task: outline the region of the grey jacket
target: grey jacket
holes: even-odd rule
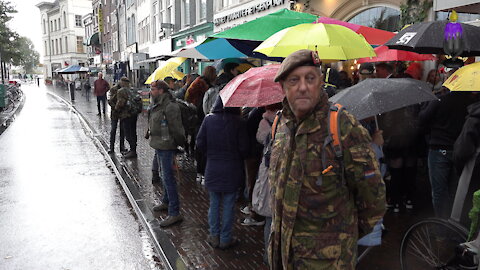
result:
[[[154,104],[149,114],[150,146],[155,149],[162,150],[175,150],[179,146],[183,146],[185,143],[185,134],[182,122],[180,107],[174,102],[171,94],[167,92],[153,99]],[[161,124],[164,119],[166,120],[168,128],[168,139],[162,141]]]

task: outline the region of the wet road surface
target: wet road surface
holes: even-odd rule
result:
[[[68,107],[54,99],[35,86],[23,85],[22,89],[27,97],[24,108],[15,121],[0,137],[0,269],[163,269],[153,251],[151,242],[135,218],[134,213],[114,176],[107,166],[105,160],[92,141],[86,134],[78,118]]]

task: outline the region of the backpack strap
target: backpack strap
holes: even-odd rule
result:
[[[339,116],[340,112],[344,109],[342,105],[338,104],[332,104],[329,109],[327,118],[328,118],[327,128],[328,134],[324,142],[323,146],[323,150],[321,156],[324,169],[322,173],[323,175],[333,168],[332,166],[327,166],[327,161],[325,148],[330,144],[333,148],[336,158],[340,165],[340,172],[342,181],[344,184],[346,183],[344,175],[345,170],[344,169],[343,154],[341,142],[340,137],[340,120]]]
[[[339,116],[340,112],[345,108],[340,104],[332,104],[329,110],[328,115],[329,122],[328,125],[328,133],[332,138],[332,143],[336,157],[339,158],[343,157],[342,144],[341,146],[340,135],[340,120]]]
[[[271,141],[272,143],[275,138],[275,136],[277,129],[279,123],[282,115],[282,111],[281,110],[277,112],[274,120],[271,126]]]

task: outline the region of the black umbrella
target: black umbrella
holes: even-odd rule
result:
[[[445,41],[444,31],[446,26],[449,21],[437,21],[417,23],[403,29],[385,44],[387,46],[391,49],[410,51],[423,54],[436,54],[449,55],[444,50],[444,39]],[[461,23],[459,23],[462,27],[463,32],[460,46],[463,47],[463,52],[459,55],[464,57],[469,56],[476,56],[480,55],[480,27]]]
[[[351,87],[344,89],[329,99],[332,103],[338,103],[342,105],[359,120],[411,105],[423,102],[438,99],[431,91],[431,86],[427,83],[422,81],[406,78],[399,79],[367,79]]]

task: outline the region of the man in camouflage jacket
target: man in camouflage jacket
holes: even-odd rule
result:
[[[110,143],[110,146],[109,153],[113,153],[114,152],[114,148],[116,137],[116,133],[118,126],[119,121],[120,123],[119,113],[120,112],[115,109],[117,102],[117,95],[119,88],[120,90],[120,85],[118,84],[109,89],[109,95],[108,104],[110,105],[111,109],[110,119],[111,119]],[[124,143],[125,139],[124,130],[122,127],[119,128],[120,132],[120,151],[123,152],[125,151],[125,147]]]
[[[114,110],[118,112],[118,116],[120,120],[120,126],[124,129],[124,133],[126,138],[130,146],[130,150],[123,156],[126,158],[136,158],[137,156],[136,150],[137,144],[136,124],[138,115],[131,113],[131,109],[129,103],[130,91],[132,91],[130,88],[130,82],[128,78],[122,77],[119,83],[121,88],[118,91],[116,97],[117,99]]]
[[[351,114],[343,110],[339,115],[340,139],[344,156],[339,160],[330,145],[323,146],[328,134],[328,114],[330,107],[326,93],[322,91],[323,77],[319,68],[320,62],[316,53],[309,50],[303,50],[293,53],[284,60],[274,80],[280,82],[285,92],[284,108],[276,132],[271,155],[269,180],[272,188],[272,201],[273,219],[269,247],[269,261],[271,269],[355,269],[358,237],[370,233],[377,222],[383,217],[385,210],[385,187],[380,175],[379,166],[374,153],[369,144],[371,139],[368,133]],[[326,164],[321,164],[323,152]]]

